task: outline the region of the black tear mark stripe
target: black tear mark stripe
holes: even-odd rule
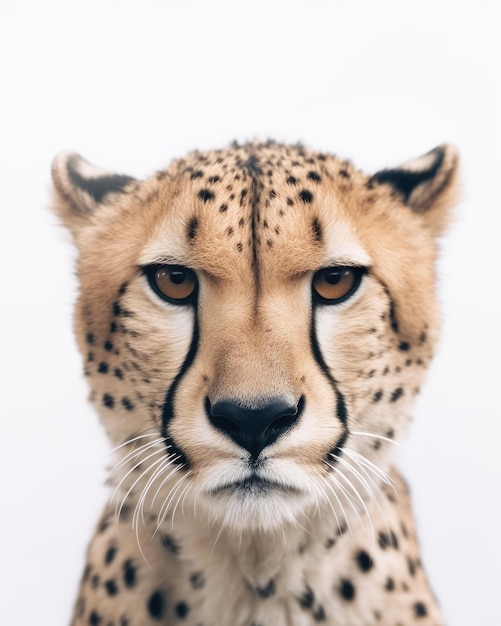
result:
[[[165,401],[162,410],[162,436],[166,438],[165,444],[169,455],[173,455],[173,464],[182,465],[186,468],[190,468],[190,461],[186,455],[176,444],[172,438],[168,433],[168,427],[174,416],[174,402],[177,389],[182,379],[193,363],[198,350],[199,338],[199,331],[198,314],[195,307],[193,312],[194,318],[193,336],[188,352],[184,361],[167,392]]]
[[[337,382],[331,373],[322,355],[318,341],[316,331],[316,319],[315,321],[316,306],[312,305],[312,309],[310,331],[310,341],[313,355],[323,373],[329,382],[336,396],[336,414],[343,427],[343,432],[334,447],[328,452],[334,456],[334,462],[342,453],[343,447],[349,435],[348,426],[348,415],[343,394],[339,389]],[[333,462],[329,456],[329,465]]]

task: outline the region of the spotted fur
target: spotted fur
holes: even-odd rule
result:
[[[189,155],[144,181],[105,172],[74,154],[62,154],[54,161],[55,209],[72,233],[77,246],[80,287],[75,326],[94,405],[117,452],[110,479],[114,493],[91,541],[72,624],[127,626],[164,623],[198,626],[435,625],[444,623],[422,567],[407,490],[392,462],[393,442],[404,435],[436,343],[438,328],[434,270],[437,237],[443,232],[456,193],[457,155],[447,144],[404,166],[367,176],[336,156],[269,142]],[[168,265],[194,270],[198,283],[192,299],[183,305],[165,301],[152,281],[155,269]],[[311,288],[318,271],[331,267],[356,268],[361,282],[343,302],[327,304]]]

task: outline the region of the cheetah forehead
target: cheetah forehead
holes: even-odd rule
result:
[[[206,270],[216,275],[228,274],[228,265],[240,270],[251,265],[254,270],[265,269],[268,273],[277,268],[278,254],[280,273],[292,275],[331,264],[370,265],[372,259],[358,237],[343,200],[343,194],[354,187],[351,177],[362,183],[367,179],[347,163],[333,157],[307,152],[303,149],[278,146],[253,145],[224,152],[217,152],[210,156],[197,154],[176,163],[168,170],[157,177],[157,194],[153,195],[153,203],[170,207],[167,211],[156,210],[157,219],[151,236],[141,252],[140,263],[171,262]]]

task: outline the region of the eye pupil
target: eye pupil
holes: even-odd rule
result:
[[[170,278],[171,282],[177,285],[182,283],[186,280],[186,276],[184,271],[174,270],[173,269],[170,273]]]
[[[325,274],[325,281],[331,285],[335,285],[337,284],[341,281],[342,277],[342,276],[341,272],[337,271],[335,272],[330,272]]]

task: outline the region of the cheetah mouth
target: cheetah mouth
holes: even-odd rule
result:
[[[293,486],[266,479],[254,473],[243,479],[221,485],[211,490],[211,495],[216,495],[224,493],[261,495],[265,495],[270,493],[279,491],[285,493],[298,495],[301,493],[299,489]]]

